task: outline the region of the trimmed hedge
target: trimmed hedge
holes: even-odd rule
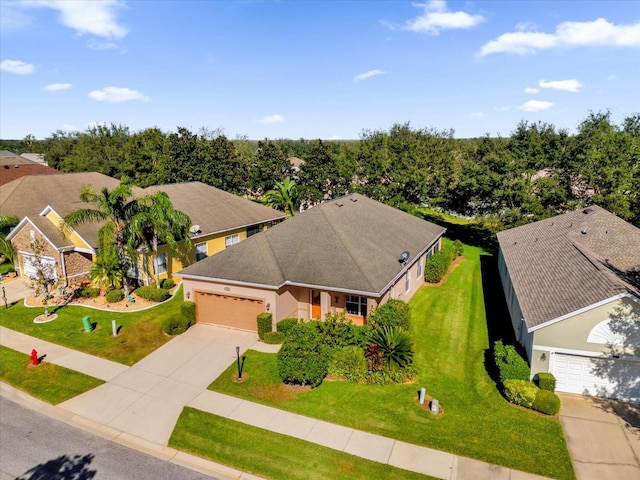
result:
[[[513,379],[529,381],[530,377],[530,368],[527,363],[518,353],[513,345],[504,345],[502,341],[496,341],[494,345],[494,359],[500,375],[500,381],[504,384],[506,380]]]
[[[175,282],[174,280],[170,278],[166,278],[161,281],[161,285],[159,286],[163,289],[167,289],[168,290],[174,287],[175,286]]]
[[[298,322],[298,318],[285,318],[276,324],[276,330],[284,335],[288,335],[288,334],[295,326]]]
[[[272,331],[272,314],[267,312],[262,312],[257,317],[257,324],[259,339],[264,341],[264,335],[267,333]]]
[[[169,335],[177,335],[185,332],[192,324],[192,323],[189,319],[182,315],[178,316],[173,316],[162,319],[162,325],[163,331]]]
[[[100,293],[100,289],[95,287],[81,287],[75,290],[75,294],[77,297],[84,298],[94,298],[98,297]]]
[[[556,379],[552,373],[546,372],[539,372],[537,375],[537,384],[540,389],[552,392],[555,392],[556,383]]]
[[[279,374],[283,382],[310,386],[315,387],[321,384],[328,371],[328,366],[331,349],[325,344],[313,322],[297,324],[291,331],[277,355],[277,365]]]
[[[505,396],[511,403],[529,408],[532,408],[537,395],[540,390],[533,382],[526,380],[508,379],[503,383]]]
[[[284,334],[280,332],[276,331],[271,331],[265,333],[262,341],[267,344],[282,344],[286,338]]]
[[[105,295],[105,298],[107,302],[112,303],[114,303],[122,301],[124,297],[124,292],[123,294],[122,290],[117,289],[116,289],[108,291]]]
[[[171,296],[168,290],[159,288],[155,288],[150,286],[143,286],[135,290],[136,295],[142,298],[153,301],[157,302],[161,302],[167,300]]]
[[[448,247],[444,247],[429,258],[425,264],[425,280],[430,283],[436,283],[440,282],[448,270],[454,258],[454,252],[452,248]]]
[[[362,348],[355,346],[349,346],[344,348],[335,350],[332,355],[329,363],[328,370],[329,374],[337,377],[344,378],[350,382],[358,383],[366,378],[368,370],[368,365]]]
[[[184,301],[181,306],[181,314],[188,320],[189,320],[191,325],[195,324],[196,320],[196,304],[191,301]]]
[[[396,299],[389,299],[387,302],[374,309],[367,318],[367,324],[375,329],[387,326],[394,327],[394,326],[402,328],[408,331],[411,314],[410,306],[402,300]]]
[[[463,254],[464,248],[463,243],[459,240],[455,240],[453,244],[453,246],[454,254],[456,258],[462,255]]]
[[[537,411],[549,415],[556,415],[560,411],[561,401],[557,394],[551,391],[543,389],[540,389],[537,393],[533,403],[532,408]]]

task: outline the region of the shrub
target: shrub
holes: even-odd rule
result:
[[[99,288],[95,287],[81,287],[77,289],[76,289],[75,293],[77,297],[84,298],[94,298],[99,296],[100,290]]]
[[[169,335],[175,335],[183,333],[192,325],[191,321],[183,315],[177,316],[178,315],[167,317],[162,320],[162,325],[163,331]]]
[[[535,398],[540,389],[532,382],[527,380],[507,379],[504,383],[504,389],[505,397],[512,403],[529,408],[532,408]]]
[[[109,291],[105,294],[105,298],[107,302],[111,303],[115,303],[120,301],[124,299],[124,294],[122,290],[116,289],[114,289]]]
[[[322,341],[318,331],[311,322],[297,324],[290,332],[278,354],[277,359],[278,372],[283,382],[303,385],[318,386],[327,374],[330,350]]]
[[[414,379],[417,374],[417,372],[414,367],[408,367],[401,370],[385,370],[373,372],[367,372],[365,378],[365,382],[371,384],[384,385],[394,383],[402,383]]]
[[[271,331],[265,333],[262,341],[267,344],[282,344],[286,338],[284,334],[280,332],[275,331]]]
[[[161,302],[167,300],[171,296],[168,290],[159,288],[155,288],[150,286],[143,286],[136,289],[135,293],[140,297],[149,300],[157,302]]]
[[[367,318],[367,322],[373,329],[388,326],[399,327],[408,331],[411,313],[409,304],[399,299],[391,299],[374,310]]]
[[[287,335],[295,326],[298,322],[298,318],[285,318],[276,324],[276,328],[277,332],[281,332],[283,335]]]
[[[540,389],[537,393],[534,400],[532,407],[536,411],[549,415],[555,415],[559,412],[561,404],[560,398],[553,392],[548,390]]]
[[[181,305],[181,312],[182,316],[186,318],[189,322],[189,326],[195,324],[196,320],[196,304],[191,301],[184,301]]]
[[[413,364],[413,342],[408,332],[397,327],[386,326],[372,331],[370,338],[370,345],[377,345],[379,349],[382,353],[386,370],[400,370],[408,367]]]
[[[459,240],[455,240],[453,244],[453,248],[454,254],[456,258],[462,255],[464,250],[463,243]]]
[[[325,344],[331,348],[341,348],[352,345],[364,345],[366,338],[363,334],[361,327],[354,325],[351,321],[347,319],[344,312],[338,313],[326,313],[324,321],[312,321],[308,323],[315,327]]]
[[[510,345],[504,345],[502,341],[497,341],[494,345],[494,359],[500,375],[500,380],[503,384],[508,379],[515,379],[528,381],[530,378],[530,369],[526,361],[519,355],[514,346]]]
[[[175,282],[174,280],[170,278],[166,278],[161,281],[161,283],[160,287],[163,289],[169,290],[175,286]]]
[[[438,283],[444,276],[446,274],[453,259],[453,249],[449,247],[445,247],[430,257],[425,264],[425,280],[430,283]]]
[[[257,317],[257,323],[259,339],[263,340],[266,333],[272,331],[272,314],[267,312],[262,312]]]
[[[537,375],[537,384],[540,389],[552,392],[555,392],[556,383],[556,379],[552,373],[546,372],[539,372]]]
[[[366,376],[368,371],[368,367],[364,352],[359,346],[349,346],[344,348],[334,350],[328,366],[328,373],[334,376],[344,378],[349,381],[356,383],[362,381]]]

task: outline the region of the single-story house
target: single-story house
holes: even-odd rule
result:
[[[599,206],[594,205],[582,209],[498,233],[500,275],[516,337],[526,350],[532,373],[550,372],[557,378],[557,391],[640,401],[640,230]]]
[[[77,209],[94,207],[80,202],[80,193],[83,187],[88,185],[99,191],[103,188],[114,189],[120,184],[118,180],[96,172],[86,172],[54,175],[37,175],[25,176],[7,184],[0,189],[0,213],[20,217],[21,221],[7,236],[12,242],[17,252],[16,267],[20,275],[29,276],[33,267],[33,254],[30,250],[31,239],[42,239],[47,245],[45,260],[55,266],[56,274],[62,284],[77,284],[89,279],[89,271],[97,253],[98,245],[98,231],[103,223],[95,222],[79,225],[72,229],[65,225],[65,236],[60,232],[64,217]],[[168,194],[175,208],[189,215],[193,223],[191,230],[192,249],[186,253],[187,265],[243,240],[249,236],[285,218],[283,213],[199,182],[184,183],[149,187],[145,189],[133,187],[133,195],[138,196],[164,191]],[[131,272],[142,284],[148,284],[157,273],[160,278],[167,278],[185,266],[163,245],[158,248],[158,255],[147,255],[142,251],[138,263],[143,267]]]
[[[183,279],[185,299],[195,301],[197,321],[256,331],[256,315],[263,312],[272,312],[273,324],[287,317],[306,319],[324,318],[328,312],[344,312],[355,324],[362,324],[367,314],[390,298],[409,300],[424,282],[424,266],[427,258],[440,248],[444,228],[358,194],[352,194],[315,206],[233,247],[177,272]]]

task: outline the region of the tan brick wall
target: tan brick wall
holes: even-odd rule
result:
[[[89,281],[89,273],[92,263],[92,255],[87,253],[77,252],[68,252],[64,253],[64,257],[67,273],[68,282],[71,284],[77,284],[85,281]]]

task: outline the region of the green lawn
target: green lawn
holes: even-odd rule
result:
[[[45,361],[38,365],[32,365],[29,355],[24,354],[0,345],[0,380],[12,385],[17,388],[26,392],[30,395],[55,405],[96,387],[104,383],[102,380],[62,367],[49,363]]]
[[[351,384],[343,382],[324,382],[319,388],[306,392],[292,392],[283,388],[277,373],[276,355],[248,352],[243,383],[232,382],[236,369],[234,364],[211,385],[211,389],[291,411],[412,443],[431,447],[496,464],[559,479],[571,479],[575,477],[559,420],[508,404],[499,393],[485,366],[490,330],[495,340],[498,322],[496,318],[487,318],[487,309],[492,317],[498,311],[493,304],[485,310],[485,299],[501,292],[499,283],[488,283],[483,293],[483,278],[493,278],[486,271],[491,259],[476,248],[465,247],[465,259],[450,275],[442,287],[424,286],[411,301],[413,316],[412,332],[416,340],[415,362],[420,374],[414,384],[378,386]],[[417,390],[426,386],[427,394],[438,399],[444,411],[441,416],[434,416],[416,404]]]
[[[413,480],[433,478],[364,459],[322,446],[234,421],[186,407],[183,411],[169,441],[169,446],[196,454],[266,478],[296,480],[354,479]]]
[[[50,312],[58,313],[58,318],[52,322],[41,324],[33,324],[33,319],[44,312],[42,308],[25,307],[21,302],[14,303],[8,310],[2,309],[0,313],[0,325],[50,342],[127,365],[132,365],[168,341],[170,337],[164,334],[161,327],[162,320],[168,316],[181,315],[180,307],[183,302],[181,286],[174,298],[150,309],[130,313],[98,310],[80,306],[70,305],[50,308]],[[88,315],[93,323],[97,324],[96,329],[90,333],[84,333],[82,319]],[[112,336],[112,320],[116,320],[120,330],[117,337]]]

